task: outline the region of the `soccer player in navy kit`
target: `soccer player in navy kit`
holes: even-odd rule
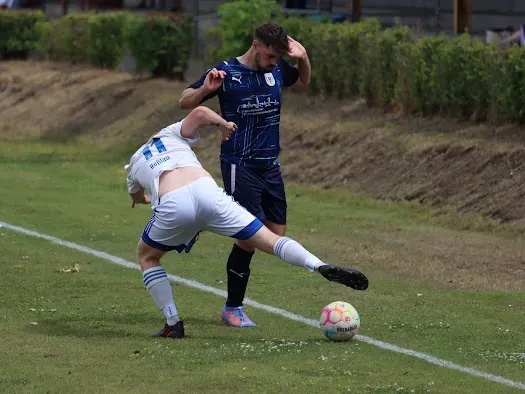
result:
[[[206,72],[204,76],[184,90],[179,102],[181,109],[190,109],[213,97],[218,96],[223,118],[236,124],[238,128],[232,138],[221,143],[221,169],[225,190],[277,235],[284,236],[286,227],[286,197],[278,157],[280,149],[279,138],[279,126],[283,87],[306,87],[310,81],[311,67],[305,48],[286,34],[282,26],[273,22],[266,22],[257,27],[251,47],[244,55],[221,62]],[[256,324],[245,313],[243,302],[250,273],[249,266],[254,252],[250,245],[240,240],[236,240],[227,262],[228,288],[228,297],[220,318],[227,324],[239,327],[252,327]],[[281,58],[284,54],[296,59],[297,65],[293,67]]]

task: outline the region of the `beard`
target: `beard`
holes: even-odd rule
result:
[[[270,65],[263,65],[261,62],[261,57],[259,53],[256,53],[254,58],[257,69],[263,71],[271,71],[276,66]]]

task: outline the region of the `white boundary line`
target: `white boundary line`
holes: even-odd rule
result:
[[[499,376],[487,373],[468,367],[462,366],[446,360],[440,359],[429,354],[419,352],[401,347],[374,339],[366,336],[358,335],[355,339],[378,347],[383,349],[418,358],[435,365],[463,372],[470,375],[479,377],[514,388],[525,390],[525,384]],[[115,256],[51,236],[6,223],[0,221],[0,226],[27,235],[47,240],[59,245],[63,246],[95,256],[128,268],[140,269],[139,265]],[[244,303],[253,307],[264,310],[271,313],[279,315],[291,320],[304,323],[314,327],[319,327],[319,322],[287,311],[282,309],[266,305],[250,299],[245,299]],[[227,296],[227,292],[195,281],[182,278],[168,273],[168,277],[174,282],[181,283],[185,285],[223,297]]]

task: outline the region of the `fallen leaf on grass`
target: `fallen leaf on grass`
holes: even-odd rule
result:
[[[80,266],[77,264],[72,265],[74,266],[66,267],[56,270],[59,272],[62,273],[70,273],[79,272],[80,270]]]

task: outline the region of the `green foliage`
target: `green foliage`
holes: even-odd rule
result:
[[[287,31],[288,35],[292,37],[301,43],[306,42],[311,40],[311,34],[315,27],[320,24],[305,17],[299,16],[288,16],[278,15],[277,19]]]
[[[19,58],[27,58],[30,52],[36,48],[38,39],[38,35],[36,27],[37,23],[45,20],[45,15],[40,11],[8,11],[0,12],[0,46],[0,59]]]
[[[34,53],[36,58],[48,60],[52,59],[51,58],[51,53],[53,53],[52,45],[53,41],[53,26],[51,22],[45,21],[40,21],[36,23],[35,28],[37,38],[35,42]]]
[[[420,39],[416,45],[399,45],[399,54],[396,67],[398,78],[395,88],[395,100],[406,109],[420,112],[427,115],[439,113],[463,117],[472,117],[476,119],[484,119],[494,116],[493,102],[496,92],[496,85],[500,83],[501,74],[498,70],[498,63],[502,56],[500,49],[485,44],[478,39],[474,39],[466,34],[459,37],[450,39],[444,36]]]
[[[175,15],[163,14],[152,14],[142,17],[126,13],[106,13],[102,14],[80,13],[71,14],[59,19],[48,22],[42,20],[35,24],[34,29],[36,38],[33,47],[37,56],[45,59],[67,61],[74,63],[90,63],[100,67],[113,68],[117,66],[128,49],[136,57],[137,70],[149,72],[156,76],[164,76],[181,78],[187,66],[192,44],[192,18]]]
[[[214,64],[220,61],[221,58],[220,53],[222,45],[221,35],[221,31],[219,26],[215,26],[217,27],[208,28],[204,33],[205,40],[204,57],[206,64]]]
[[[36,28],[39,34],[39,38],[36,50],[38,56],[46,59],[68,61],[74,63],[85,63],[89,62],[97,66],[112,68],[116,67],[122,58],[125,50],[125,43],[123,37],[123,29],[127,19],[126,14],[104,14],[79,13],[68,15],[60,19],[49,22],[39,22]]]
[[[525,48],[521,47],[516,47],[510,49],[502,64],[502,72],[503,76],[499,91],[499,108],[501,113],[508,119],[522,123],[525,121]]]
[[[311,89],[316,93],[320,93],[324,95],[329,95],[335,92],[335,82],[340,78],[339,69],[337,65],[343,57],[338,55],[337,40],[337,36],[338,32],[333,25],[321,24],[317,24],[312,29],[309,42],[302,42],[309,53],[312,64]]]
[[[378,79],[379,91],[377,94],[381,103],[386,104],[394,101],[396,95],[395,91],[398,75],[398,60],[401,55],[399,46],[404,43],[413,43],[413,37],[411,29],[406,26],[398,26],[394,28],[388,29],[381,33],[378,42],[377,60],[379,67],[379,74]]]
[[[397,52],[398,56],[396,60],[396,82],[393,102],[394,101],[402,109],[405,114],[412,112],[416,107],[414,93],[416,84],[415,83],[415,71],[416,67],[415,63],[416,53],[416,46],[410,43],[402,42],[397,46]]]
[[[370,19],[360,23],[333,24],[327,21],[316,22],[302,16],[285,16],[277,12],[280,6],[273,0],[238,0],[222,4],[218,10],[221,17],[219,26],[206,31],[208,58],[209,63],[244,53],[252,42],[254,30],[262,21],[272,19],[281,23],[290,35],[303,44],[307,50],[313,66],[309,93],[340,98],[363,96],[369,105],[396,105],[406,112],[418,112],[426,115],[441,114],[477,120],[493,119],[525,122],[525,48],[513,48],[506,52],[465,34],[452,38],[444,36],[422,38],[416,42],[409,27],[400,26],[382,31],[378,20]],[[95,14],[89,13],[71,14],[53,21],[46,21],[42,12],[0,12],[0,30],[9,33],[0,35],[0,58],[27,58],[30,52],[43,59],[68,61],[74,63],[91,63],[100,67],[115,68],[128,49],[135,58],[138,71],[146,71],[155,76],[182,77],[187,66],[193,40],[192,18],[168,14],[154,14],[140,16],[124,13]]]
[[[300,42],[305,48],[313,49],[316,42],[316,35],[320,25],[320,23],[308,19],[308,18],[300,16],[291,16],[277,15],[276,18],[286,30],[289,36]],[[314,87],[315,83],[314,82],[309,90],[310,93],[317,93]],[[296,61],[286,58],[292,65]],[[324,24],[322,25],[326,27],[328,25]],[[312,56],[310,56],[310,60],[312,61]]]
[[[423,38],[416,43],[413,60],[414,64],[413,83],[413,92],[412,92],[417,109],[427,114],[439,111],[440,104],[436,97],[440,88],[440,84],[436,75],[439,62],[439,54],[442,46],[446,45],[447,39],[444,35],[436,38]]]
[[[366,100],[369,105],[377,102],[378,88],[378,84],[377,75],[379,71],[379,53],[378,46],[380,30],[380,25],[378,21],[372,19],[359,24],[354,24],[359,31],[358,35],[359,45],[357,53],[361,60],[359,67],[359,73],[358,77],[359,83],[359,92]]]
[[[443,108],[448,108],[447,113],[463,117],[481,114],[486,118],[491,99],[490,94],[494,91],[491,87],[498,75],[493,73],[494,69],[494,59],[498,57],[498,50],[494,47],[488,46],[476,38],[472,38],[467,34],[463,34],[461,37],[448,41],[440,58],[442,64],[441,68],[443,77],[440,81],[443,85],[441,100]]]
[[[51,22],[52,30],[52,34],[47,45],[50,50],[49,58],[53,60],[59,60],[68,61],[72,63],[84,63],[88,62],[90,58],[89,53],[89,37],[88,33],[89,19],[94,15],[90,13],[78,13],[67,15]]]
[[[308,40],[302,43],[307,48],[312,64],[311,89],[315,92],[319,92],[325,95],[332,95],[341,98],[358,95],[361,87],[365,91],[369,85],[361,79],[369,74],[364,73],[369,59],[365,54],[367,46],[374,40],[379,31],[379,25],[377,21],[371,20],[360,24],[315,24],[308,35]]]
[[[187,66],[192,44],[192,20],[187,17],[179,17],[173,18],[162,15],[151,15],[144,17],[135,17],[127,24],[125,32],[126,41],[131,52],[135,58],[138,71],[148,71],[156,76],[161,75],[182,78],[183,73]]]
[[[102,67],[113,68],[117,66],[121,60],[125,52],[125,45],[123,32],[125,24],[127,20],[127,14],[121,13],[111,13],[107,14],[99,14],[89,18],[88,23],[89,56],[91,61],[94,65]]]
[[[228,58],[234,56],[238,56],[246,51],[252,43],[254,32],[257,26],[262,22],[271,18],[272,13],[280,9],[280,6],[275,1],[269,0],[240,0],[222,4],[217,8],[220,15],[220,34],[222,45],[217,54],[219,58]]]

